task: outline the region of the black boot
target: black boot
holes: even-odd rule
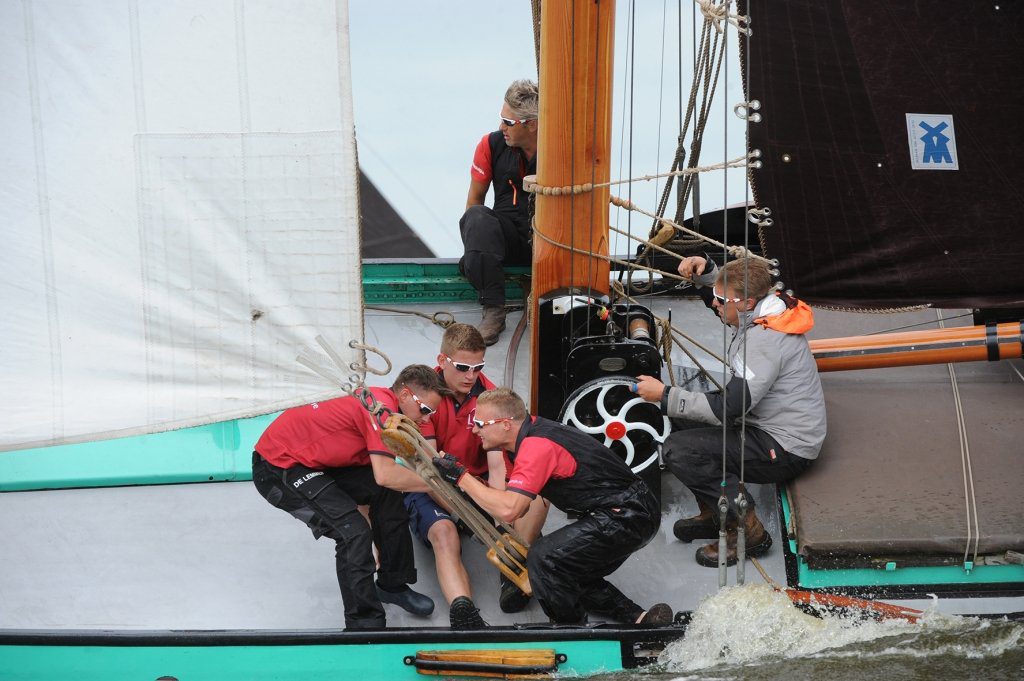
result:
[[[675,522],[673,529],[674,534],[680,541],[689,543],[695,539],[712,539],[717,538],[718,532],[713,509],[703,501],[698,498],[699,515],[681,519]]]
[[[479,611],[471,599],[465,596],[460,596],[453,601],[450,607],[450,625],[452,630],[470,630],[487,628],[488,624],[481,617]]]
[[[531,596],[527,595],[503,574],[500,574],[500,589],[499,604],[502,612],[511,614],[520,612],[526,607],[530,600]]]
[[[428,616],[434,611],[434,601],[429,597],[413,590],[407,585],[403,585],[402,589],[397,591],[389,591],[377,584],[377,594],[382,603],[388,603],[397,605],[410,614],[421,616]]]

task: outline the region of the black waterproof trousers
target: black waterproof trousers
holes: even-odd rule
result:
[[[270,503],[307,524],[315,538],[326,536],[336,541],[336,573],[344,604],[346,628],[351,629],[386,627],[385,613],[374,586],[373,578],[376,568],[371,547],[376,544],[380,558],[378,581],[383,589],[396,590],[416,580],[412,543],[408,528],[408,517],[402,502],[402,494],[377,485],[370,465],[320,470],[312,469],[299,465],[286,469],[275,467],[253,452],[253,481],[260,494]],[[357,504],[368,505],[372,528],[357,508]]]
[[[460,270],[478,292],[479,302],[485,306],[504,306],[505,300],[504,265],[530,265],[531,257],[529,225],[522,225],[508,216],[481,205],[468,207],[460,222],[460,230],[465,252],[460,262]]]
[[[631,600],[605,578],[621,566],[630,555],[647,544],[657,533],[660,522],[660,511],[655,497],[641,480],[622,495],[622,504],[596,510],[576,521],[536,540],[530,547],[527,564],[534,596],[552,622],[562,624],[577,624],[585,622],[587,613],[609,617],[619,622],[632,623],[642,614],[643,608]]]
[[[725,492],[732,514],[737,515],[736,502],[741,462],[744,468],[744,481],[754,483],[782,483],[793,479],[809,468],[813,460],[790,454],[771,436],[761,429],[747,425],[745,443],[741,450],[739,428],[728,428],[725,440]],[[663,448],[663,458],[667,466],[698,498],[714,509],[722,492],[723,429],[717,426],[685,429],[674,432],[667,438]],[[753,508],[753,500],[747,492],[748,508]]]

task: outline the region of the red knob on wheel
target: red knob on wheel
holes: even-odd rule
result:
[[[606,436],[614,440],[620,440],[626,435],[626,427],[624,423],[620,421],[613,421],[606,426],[605,432]]]

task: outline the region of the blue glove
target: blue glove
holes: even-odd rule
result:
[[[452,485],[457,486],[462,477],[467,473],[465,466],[454,456],[448,453],[441,453],[441,455],[433,458],[433,463],[438,473],[441,477]]]

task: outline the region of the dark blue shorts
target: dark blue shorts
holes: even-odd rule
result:
[[[428,533],[432,525],[442,520],[452,521],[452,517],[426,493],[405,493],[403,497],[403,502],[408,514],[410,531],[425,544],[429,547]]]

